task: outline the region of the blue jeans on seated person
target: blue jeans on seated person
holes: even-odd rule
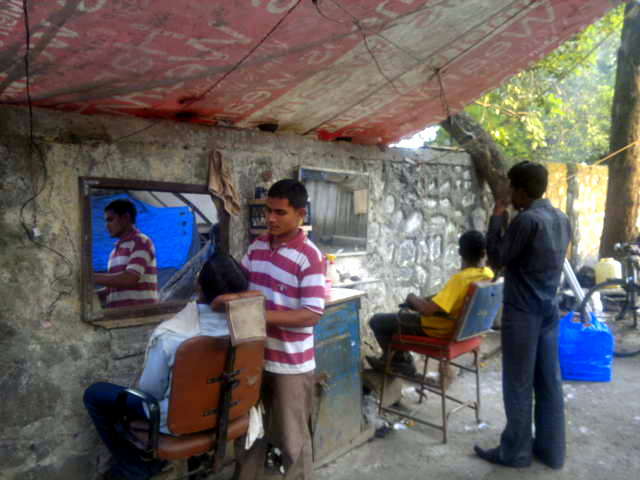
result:
[[[385,355],[391,342],[393,335],[399,333],[401,328],[403,335],[426,336],[421,325],[421,317],[419,313],[411,312],[404,312],[402,313],[379,313],[374,315],[370,320],[369,324],[380,347]]]
[[[85,391],[83,400],[86,408],[103,442],[113,456],[113,464],[110,471],[131,480],[146,480],[160,471],[165,462],[157,460],[148,461],[141,457],[141,452],[123,439],[116,429],[117,415],[116,398],[126,387],[104,382],[99,382],[88,387]],[[131,418],[147,419],[140,399],[128,395],[126,405],[126,414]]]

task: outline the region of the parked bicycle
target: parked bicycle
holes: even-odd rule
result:
[[[614,355],[618,357],[626,357],[640,354],[640,332],[638,328],[638,300],[640,296],[640,284],[638,284],[638,272],[640,265],[640,249],[637,244],[621,243],[614,245],[615,256],[622,262],[623,272],[622,278],[610,279],[597,284],[587,292],[584,299],[580,305],[579,309],[584,319],[588,319],[591,312],[595,311],[595,305],[602,303],[604,317],[609,320],[608,324],[615,337]],[[601,302],[596,301],[595,295],[599,295]]]

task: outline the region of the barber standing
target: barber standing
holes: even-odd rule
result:
[[[563,394],[558,355],[558,325],[559,315],[556,297],[566,252],[571,238],[571,231],[568,217],[542,197],[547,188],[548,172],[543,165],[525,161],[511,168],[508,173],[511,186],[511,203],[519,213],[508,226],[507,202],[498,200],[491,218],[487,238],[487,253],[492,266],[505,268],[504,305],[501,330],[504,404],[507,422],[498,447],[486,450],[475,445],[477,455],[492,463],[518,468],[530,466],[533,454],[543,463],[556,470],[563,467],[565,456],[565,426]],[[535,423],[535,439],[532,434],[532,409]]]
[[[292,179],[285,179],[274,183],[268,191],[265,208],[269,233],[257,238],[250,246],[241,264],[248,275],[251,289],[260,291],[265,295],[267,334],[262,396],[266,411],[265,426],[265,438],[258,439],[247,452],[241,442],[236,442],[236,457],[238,461],[234,479],[241,480],[259,479],[263,477],[266,452],[268,442],[281,449],[286,470],[283,480],[310,480],[312,476],[313,460],[310,424],[315,379],[314,326],[324,312],[325,296],[324,264],[322,254],[299,227],[305,217],[308,195],[304,184]]]

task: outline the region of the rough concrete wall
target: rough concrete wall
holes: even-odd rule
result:
[[[567,211],[568,192],[569,190],[568,175],[568,168],[567,164],[559,163],[546,163],[549,174],[546,196],[554,207],[558,208],[568,215],[571,213]]]
[[[243,202],[242,216],[231,221],[232,253],[241,256],[247,245],[246,200],[252,197],[255,187],[292,174],[301,164],[367,172],[371,173],[370,228],[370,256],[341,258],[343,268],[363,271],[382,280],[368,285],[369,299],[363,300],[363,318],[376,309],[392,310],[407,291],[435,289],[454,266],[452,245],[456,235],[474,221],[483,222],[472,172],[466,155],[427,151],[415,152],[311,141],[297,137],[228,129],[215,129],[162,122],[138,135],[126,136],[149,126],[144,120],[92,117],[36,110],[34,135],[42,153],[29,160],[27,136],[28,128],[26,110],[5,107],[0,110],[0,236],[0,352],[2,403],[0,414],[0,467],[3,479],[91,479],[106,456],[82,406],[82,389],[98,379],[129,385],[140,367],[144,345],[151,326],[104,330],[80,321],[80,250],[81,224],[77,178],[84,175],[204,184],[206,180],[208,153],[217,148],[230,160]],[[30,232],[37,224],[40,247],[28,240],[22,222]],[[34,202],[26,203],[40,188],[42,192]],[[425,230],[437,229],[437,235],[426,236]]]
[[[562,210],[568,215],[571,222],[573,233],[573,241],[570,247],[570,258],[574,267],[578,268],[584,264],[593,266],[598,261],[599,248],[603,225],[607,190],[608,166],[593,166],[581,164],[546,163],[549,173],[549,183],[546,196],[554,206]]]
[[[584,265],[594,266],[599,257],[599,249],[604,221],[608,181],[608,166],[590,166],[582,164],[569,165],[570,216],[573,221],[574,237],[572,249],[572,263],[577,267]]]

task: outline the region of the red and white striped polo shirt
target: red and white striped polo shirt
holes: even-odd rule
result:
[[[108,273],[119,273],[125,271],[134,272],[139,278],[138,282],[134,288],[124,289],[112,287],[107,288],[106,306],[110,308],[158,303],[157,267],[155,247],[152,240],[133,226],[133,232],[119,239],[115,247],[111,252],[108,263]]]
[[[250,289],[262,291],[266,299],[266,310],[292,310],[305,308],[319,314],[324,313],[324,266],[321,252],[306,236],[300,229],[297,236],[285,244],[272,249],[269,235],[260,236],[250,245],[247,253],[242,261],[242,266],[249,275]],[[313,327],[288,327],[268,326],[265,353],[265,371],[282,374],[295,374],[308,372],[315,369],[314,343]]]

